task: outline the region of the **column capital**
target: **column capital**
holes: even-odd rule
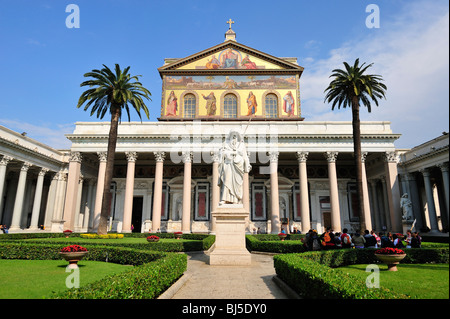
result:
[[[442,172],[448,172],[449,170],[449,164],[447,163],[441,163],[436,165],[441,171]]]
[[[5,155],[4,155],[0,161],[0,165],[4,165],[6,166],[9,162],[9,161],[13,160],[13,157],[12,157]]]
[[[41,169],[38,174],[40,176],[45,176],[45,174],[50,170],[46,168],[41,168]]]
[[[429,177],[430,176],[430,172],[429,168],[423,168],[419,169],[419,172],[423,174],[422,175],[425,177]]]
[[[82,159],[82,156],[80,152],[70,152],[70,157],[69,161],[72,162],[77,162],[81,163]]]
[[[220,155],[219,151],[211,151],[210,154],[214,163],[218,163],[220,160]]]
[[[276,162],[278,162],[279,152],[277,151],[269,151],[268,153],[269,159],[271,163]]]
[[[107,158],[107,152],[105,151],[100,151],[102,152],[97,152],[98,157],[100,162],[106,162]]]
[[[138,156],[137,152],[131,151],[133,152],[125,152],[126,157],[128,162],[136,162]]]
[[[165,159],[165,154],[166,156],[165,152],[161,151],[156,151],[158,152],[153,152],[155,157],[155,160],[158,162],[163,162]]]
[[[397,152],[393,151],[389,152],[386,152],[385,155],[385,162],[390,163],[398,163],[398,156]]]
[[[309,152],[301,152],[299,151],[296,153],[299,164],[301,162],[306,162],[309,154]]]
[[[27,172],[32,165],[32,164],[28,162],[24,162],[21,167],[21,171],[23,171]]]
[[[368,154],[368,152],[361,152],[361,162],[364,163],[365,163],[366,158]]]
[[[191,163],[193,158],[193,153],[191,152],[187,152],[183,151],[182,154],[182,159],[183,163]]]
[[[324,153],[325,158],[326,158],[329,163],[334,162],[336,162],[338,154],[338,152],[334,151],[328,151]]]

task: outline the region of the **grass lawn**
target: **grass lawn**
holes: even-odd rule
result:
[[[449,264],[399,264],[397,267],[399,271],[395,272],[387,271],[387,265],[380,264],[380,286],[411,296],[414,299],[449,299]],[[370,273],[365,271],[367,265],[361,264],[336,268],[347,273],[358,276],[365,281],[367,277]]]
[[[67,289],[66,284],[66,278],[72,274],[72,272],[65,272],[68,262],[64,260],[14,260],[0,259],[0,299],[33,299],[52,298],[52,292],[61,291]],[[82,261],[79,262],[80,287],[82,286],[110,275],[130,270],[132,266],[127,266],[111,263],[92,261]]]

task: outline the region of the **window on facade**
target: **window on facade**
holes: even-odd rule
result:
[[[195,111],[196,103],[196,99],[194,95],[192,94],[186,94],[184,97],[184,108],[183,112],[184,118],[194,118],[196,113]]]
[[[252,220],[256,221],[259,220],[265,220],[267,219],[266,214],[266,192],[265,187],[263,183],[252,183]]]
[[[265,98],[265,116],[268,118],[274,118],[278,116],[278,99],[276,95],[274,94],[267,94]]]
[[[224,112],[224,118],[236,118],[237,116],[237,99],[235,95],[233,94],[226,94],[224,98],[224,106],[223,104]]]
[[[198,183],[196,186],[196,191],[195,212],[195,220],[209,220],[209,187],[210,189],[209,183],[204,182],[206,183]]]
[[[357,188],[356,183],[348,183],[347,186],[348,206],[349,208],[350,222],[355,222],[359,221],[358,210],[358,203]]]

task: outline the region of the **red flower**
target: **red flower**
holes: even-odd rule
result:
[[[182,234],[182,232],[174,232],[174,234]]]
[[[159,240],[159,237],[154,235],[150,235],[152,236],[148,236],[147,239],[150,240]]]
[[[402,250],[397,248],[393,248],[387,247],[375,251],[375,254],[404,254],[406,253]]]
[[[89,251],[86,248],[78,245],[72,245],[65,247],[61,249],[61,252],[80,252]]]
[[[70,230],[64,230],[63,233],[72,233],[72,231]]]
[[[279,233],[278,236],[286,236],[286,234],[284,233]]]

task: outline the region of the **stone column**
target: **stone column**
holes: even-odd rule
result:
[[[161,207],[162,195],[163,173],[163,164],[165,157],[165,152],[154,152],[156,162],[154,188],[154,195],[152,215],[152,232],[156,232],[160,228],[161,222]]]
[[[436,209],[433,195],[433,191],[431,183],[430,174],[429,169],[426,168],[419,171],[423,174],[426,195],[428,208],[428,212],[430,223],[431,232],[437,232],[439,231],[437,219]]]
[[[388,193],[389,191],[387,188],[386,176],[383,175],[379,178],[381,179],[382,189],[383,198],[381,199],[384,211],[384,219],[387,232],[388,231],[392,231],[391,218],[391,213],[389,207]]]
[[[88,189],[86,205],[84,214],[83,227],[82,225],[83,231],[88,231],[89,227],[89,222],[92,211],[92,206],[94,187],[94,182],[91,178],[88,183]]]
[[[370,207],[369,194],[367,180],[365,164],[365,160],[368,153],[366,152],[362,152],[361,157],[362,180],[363,200],[364,213],[365,223],[365,229],[366,229],[370,231],[372,228],[371,211]]]
[[[22,165],[19,177],[14,207],[11,225],[9,229],[12,231],[19,230],[24,201],[25,188],[27,176],[27,173],[32,164],[25,161]]]
[[[402,232],[402,217],[400,205],[400,187],[398,179],[397,162],[397,154],[394,152],[385,152],[385,165],[386,181],[388,202],[390,215],[391,219],[391,223],[392,231],[397,232]]]
[[[68,175],[66,196],[65,200],[64,209],[64,225],[65,229],[74,230],[74,225],[75,217],[76,205],[78,194],[78,188],[81,171],[81,163],[82,157],[80,152],[71,152],[69,162],[69,169]]]
[[[0,161],[0,220],[2,219],[3,205],[3,199],[4,187],[6,180],[6,172],[7,164],[14,158],[4,155]]]
[[[123,221],[123,225],[122,232],[128,233],[132,232],[131,227],[132,213],[134,186],[135,167],[135,163],[137,159],[137,152],[126,152],[127,162],[128,160],[127,167],[126,184],[124,206]]]
[[[444,164],[439,164],[438,167],[440,168],[442,175],[444,190],[446,207],[447,221],[448,224],[450,224],[449,214],[449,210],[450,206],[449,199],[450,188],[449,181],[449,164],[447,163],[442,163]],[[0,179],[1,181],[1,176]]]
[[[219,156],[218,152],[211,152],[212,157],[213,161],[212,168],[212,199],[211,212],[214,212],[218,207],[218,206],[220,199],[220,187],[218,186],[219,174],[218,170],[219,162]],[[216,219],[211,213],[211,233],[215,233],[216,229]]]
[[[271,234],[278,234],[281,230],[281,226],[279,212],[279,201],[278,178],[278,160],[279,152],[274,151],[269,153],[270,165],[270,178],[271,210]]]
[[[191,181],[192,159],[192,152],[183,152],[184,171],[183,190],[183,195],[182,226],[182,233],[190,233],[190,226],[191,204]]]
[[[309,195],[308,190],[307,171],[307,167],[306,163],[309,153],[310,152],[297,152],[297,156],[299,165],[299,178],[300,200],[300,205],[301,221],[302,233],[306,234],[311,228],[311,225],[309,209]]]
[[[83,194],[83,189],[84,177],[80,172],[80,176],[79,178],[77,196],[75,208],[74,228],[75,230],[80,231],[80,215],[82,199],[85,194]]]
[[[330,193],[331,215],[331,226],[334,231],[341,231],[341,223],[339,203],[339,196],[337,179],[336,166],[336,160],[339,152],[326,152],[324,155],[327,160],[328,164],[328,172],[330,188]]]
[[[38,175],[35,193],[33,205],[31,221],[29,229],[32,230],[38,230],[38,223],[41,205],[43,187],[44,177],[45,175],[49,170],[45,168],[42,168],[39,173]]]
[[[51,229],[55,203],[58,179],[59,174],[57,173],[52,173],[51,181],[48,193],[48,196],[46,206],[44,222],[44,227],[47,229]]]
[[[99,160],[99,165],[97,183],[95,202],[93,224],[93,228],[95,231],[98,227],[100,219],[101,210],[103,194],[105,179],[107,152],[97,152]]]

